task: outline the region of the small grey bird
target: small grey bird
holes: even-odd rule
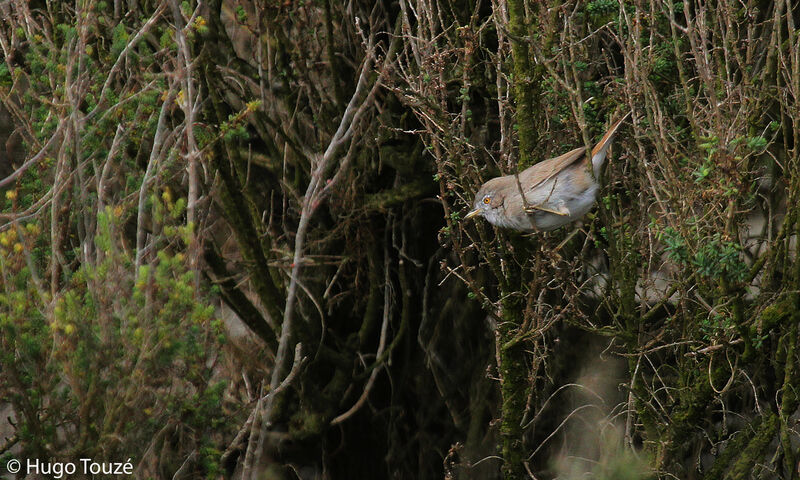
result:
[[[492,179],[483,184],[476,195],[473,208],[464,219],[481,216],[494,225],[521,231],[549,231],[582,218],[594,205],[600,186],[598,180],[609,148],[620,125],[631,114],[628,113],[610,127],[598,144],[592,149],[591,157],[585,154],[586,147],[577,148],[560,156],[537,163],[517,175],[512,174]]]

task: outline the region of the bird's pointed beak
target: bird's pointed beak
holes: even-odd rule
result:
[[[480,210],[476,208],[476,209],[471,210],[469,213],[468,212],[464,218],[466,220],[470,219],[479,215],[480,215]]]

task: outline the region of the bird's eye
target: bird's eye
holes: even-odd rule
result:
[[[487,196],[483,198],[483,203],[488,205],[490,203],[491,199],[489,196]]]

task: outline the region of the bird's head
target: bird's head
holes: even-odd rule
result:
[[[482,216],[487,219],[490,223],[497,225],[502,224],[502,208],[505,200],[504,185],[501,181],[503,177],[499,177],[488,181],[480,188],[475,197],[473,208],[465,217],[466,220],[478,216]]]

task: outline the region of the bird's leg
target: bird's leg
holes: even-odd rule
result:
[[[530,214],[534,213],[534,211],[541,211],[561,216],[569,216],[572,214],[563,202],[560,203],[557,210],[548,208],[541,205],[530,205],[525,208],[525,211]]]
[[[558,178],[555,178],[552,185],[550,192],[545,200],[537,205],[531,205],[526,202],[524,196],[523,197],[524,209],[526,213],[531,214],[537,210],[561,216],[570,216],[571,213],[563,200],[560,200],[554,203],[557,208],[553,209],[542,206],[549,201],[557,184]]]

